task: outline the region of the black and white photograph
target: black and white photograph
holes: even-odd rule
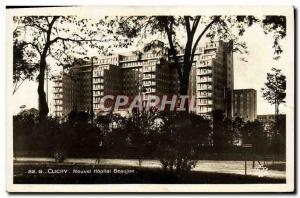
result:
[[[143,7],[76,6],[72,7],[18,7],[6,6],[6,59],[7,188],[8,192],[294,192],[294,186],[294,55],[294,8],[290,6],[274,7],[270,6],[184,7],[169,6]]]

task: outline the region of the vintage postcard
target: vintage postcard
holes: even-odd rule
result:
[[[116,7],[78,6],[74,7],[7,7],[6,40],[6,88],[7,186],[7,192],[186,192],[294,192],[294,68],[294,7],[238,7]]]

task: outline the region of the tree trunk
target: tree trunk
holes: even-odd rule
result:
[[[188,95],[189,83],[189,78],[192,65],[193,64],[189,61],[190,55],[189,53],[189,55],[185,55],[184,66],[183,64],[182,74],[182,78],[180,80],[180,85],[179,94],[182,96],[186,96]],[[184,106],[187,112],[189,112],[189,105],[191,98],[188,98],[188,100],[185,100],[185,102]]]
[[[187,82],[184,80],[180,82],[180,87],[179,94],[182,95],[188,95],[188,87],[189,85],[187,80]]]
[[[49,112],[48,103],[47,105],[46,95],[44,90],[44,86],[46,63],[46,56],[42,56],[41,58],[40,65],[40,72],[38,78],[38,91],[39,113],[39,119],[40,121],[44,121],[46,118]]]
[[[179,94],[181,96],[187,96],[188,94],[189,80],[187,79],[183,79],[180,81]],[[187,113],[189,110],[189,106],[190,98],[188,98],[188,99],[184,101],[184,108]],[[181,104],[181,101],[180,102]]]

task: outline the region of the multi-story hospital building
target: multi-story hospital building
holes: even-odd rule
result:
[[[133,96],[140,95],[145,101],[152,95],[178,95],[179,85],[177,72],[170,57],[166,60],[159,54],[153,52],[141,53],[133,52],[125,55],[118,54],[110,56],[95,57],[75,60],[69,71],[56,77],[54,81],[54,116],[61,116],[66,115],[74,108],[83,111],[92,111],[97,113],[102,111],[100,103],[100,99],[106,95],[120,95]],[[216,109],[223,110],[228,117],[233,116],[232,108],[233,92],[233,81],[234,77],[232,43],[219,42],[207,42],[204,47],[199,47],[195,54],[189,80],[189,96],[195,98],[196,110],[196,114],[207,114]],[[178,55],[181,64],[183,64],[183,53]]]

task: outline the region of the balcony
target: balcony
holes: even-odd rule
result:
[[[197,90],[212,90],[212,86],[204,86],[206,87],[201,86],[197,86]]]
[[[54,95],[54,99],[56,100],[57,99],[63,99],[63,96],[61,95]]]
[[[208,109],[204,110],[200,109],[202,110],[198,109],[197,108],[197,113],[202,114],[207,114],[212,112],[212,109]]]
[[[211,98],[212,97],[212,93],[202,94],[198,94],[197,92],[197,98]]]
[[[209,60],[200,60],[199,63],[198,67],[204,68],[205,67],[212,67],[213,64],[213,60],[211,59]]]
[[[201,76],[211,76],[212,75],[212,71],[211,70],[206,72],[204,72],[200,70],[201,71],[197,70],[196,75]]]
[[[103,84],[103,81],[95,81],[94,79],[93,84]]]
[[[53,91],[53,93],[63,93],[63,89],[61,88],[55,88]]]
[[[212,78],[200,78],[198,82],[199,83],[211,83],[212,82]]]
[[[103,90],[104,90],[104,86],[94,86],[93,89],[94,91]]]
[[[64,86],[61,84],[54,84],[54,86],[52,87],[57,88],[62,88]]]
[[[220,45],[216,42],[212,42],[214,43],[208,43],[205,45],[205,49],[215,49]]]
[[[94,94],[92,95],[97,96],[103,96],[103,92],[94,92]]]
[[[157,78],[154,76],[156,75],[151,75],[153,76],[145,76],[144,75],[143,80],[148,80]]]
[[[204,101],[199,100],[201,101],[197,101],[196,105],[199,106],[211,106],[212,104],[212,100],[207,100],[206,102]],[[205,98],[205,100],[206,100],[206,99]]]
[[[157,71],[154,69],[147,69],[145,70],[144,68],[143,73],[155,73]]]
[[[93,74],[93,78],[100,78],[104,76],[104,71],[95,71]]]
[[[144,81],[143,86],[146,87],[156,86],[156,82],[152,81]]]
[[[134,55],[130,56],[125,56],[121,57],[120,61],[122,64],[122,62],[137,61],[138,60],[138,56],[137,55]]]

